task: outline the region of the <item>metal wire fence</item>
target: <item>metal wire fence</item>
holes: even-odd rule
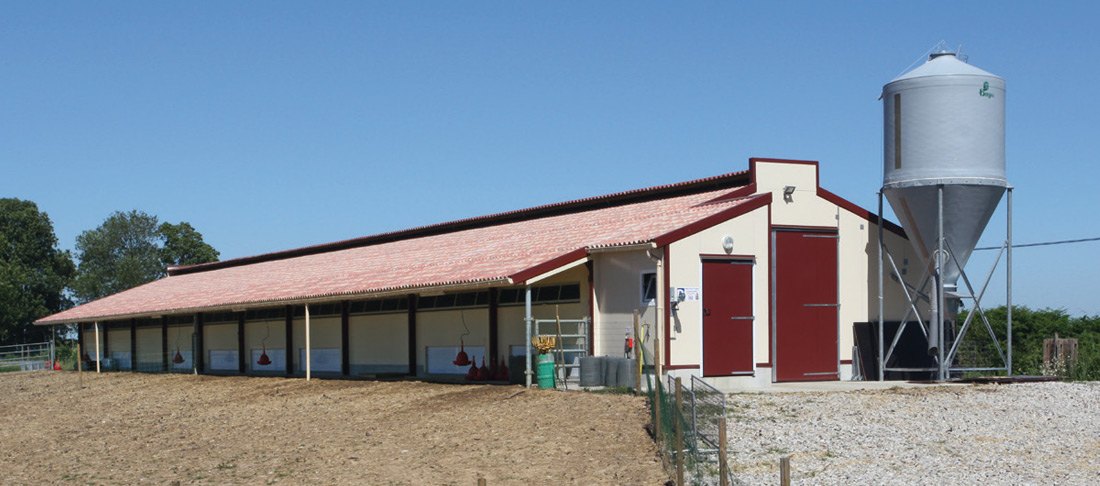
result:
[[[667,382],[655,374],[654,355],[639,345],[639,357],[643,365],[642,385],[649,400],[652,431],[664,464],[678,485],[694,485],[703,486],[740,484],[728,478],[729,466],[725,455],[719,452],[722,440],[719,429],[725,419],[724,394],[694,377],[688,387],[680,380],[678,388],[676,377],[668,377]]]

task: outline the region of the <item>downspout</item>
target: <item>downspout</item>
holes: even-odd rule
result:
[[[655,328],[654,340],[664,339],[664,329],[666,322],[664,311],[665,295],[666,282],[664,268],[664,257],[667,250],[667,246],[661,249],[653,248],[647,250],[646,254],[649,259],[656,263],[656,274],[657,286]],[[661,379],[664,365],[669,364],[662,358],[655,360],[657,367],[654,371],[658,380]],[[671,357],[671,353],[668,348],[671,344],[670,342],[663,346],[663,351]],[[656,256],[654,254],[655,250],[659,252]]]

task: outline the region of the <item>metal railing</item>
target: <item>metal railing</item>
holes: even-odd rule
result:
[[[48,342],[0,346],[0,368],[8,368],[17,367],[22,371],[52,369],[55,355],[52,343]]]

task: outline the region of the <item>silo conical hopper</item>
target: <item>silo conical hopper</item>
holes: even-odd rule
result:
[[[944,236],[960,265],[965,264],[1008,185],[1006,178],[1004,140],[1005,83],[1003,79],[958,60],[954,54],[941,52],[932,55],[928,62],[886,84],[883,89],[884,113],[884,168],[883,191],[918,254],[928,263],[937,245],[937,186],[944,185]],[[955,288],[960,271],[950,257],[943,273],[944,287]]]
[[[943,188],[942,224],[945,250],[954,254],[944,257],[938,276],[939,293],[955,291],[960,273],[1008,186],[1005,167],[1005,83],[1003,79],[959,60],[953,52],[939,52],[931,55],[927,62],[889,82],[883,87],[884,119],[884,174],[882,190],[917,253],[930,268],[934,267],[933,254],[939,246],[939,187]],[[939,327],[943,315],[930,318],[933,327]],[[941,344],[930,341],[930,353]],[[930,339],[939,329],[930,329]]]

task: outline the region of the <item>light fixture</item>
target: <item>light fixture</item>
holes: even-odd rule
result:
[[[722,248],[727,254],[731,254],[734,248],[734,241],[732,236],[727,235],[722,238]]]
[[[796,189],[796,186],[785,186],[783,190],[783,195],[784,201],[789,202],[793,202],[793,194]]]

